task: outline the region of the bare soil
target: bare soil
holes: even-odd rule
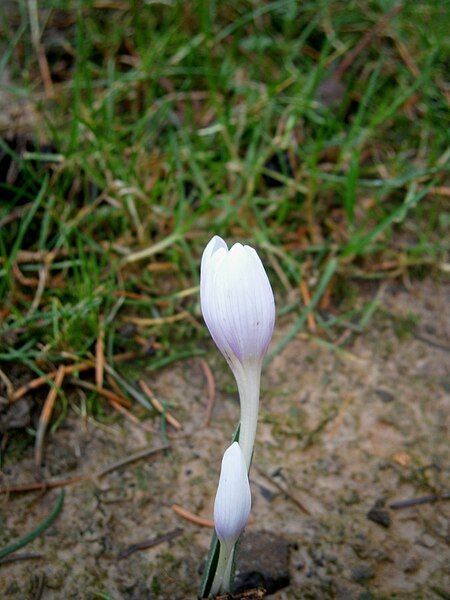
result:
[[[299,336],[263,373],[260,420],[252,470],[253,509],[248,531],[264,530],[283,535],[290,543],[290,586],[270,597],[280,599],[448,598],[450,587],[449,523],[450,501],[440,500],[397,510],[388,507],[394,501],[450,492],[448,426],[450,411],[450,285],[428,281],[413,284],[410,290],[392,282],[384,291],[381,308],[368,331],[340,353]],[[117,469],[99,480],[92,479],[67,487],[63,509],[52,527],[18,553],[40,553],[41,557],[0,565],[0,598],[96,599],[172,599],[195,598],[199,580],[198,571],[208,549],[211,530],[183,519],[172,510],[173,502],[202,517],[210,518],[221,458],[237,420],[239,409],[232,378],[212,345],[207,358],[215,374],[218,391],[211,425],[203,428],[207,391],[198,359],[192,359],[157,374],[141,373],[159,398],[167,402],[172,413],[184,424],[181,432],[169,431],[171,450]],[[100,422],[72,414],[54,434],[48,436],[46,476],[67,476],[81,472],[91,472],[144,448],[161,445],[161,432],[152,434],[112,413]],[[59,491],[52,491],[0,497],[0,548],[24,536],[51,512]],[[34,480],[33,446],[22,449],[21,456],[8,457],[0,481],[1,487]],[[151,548],[118,558],[130,545],[173,532],[179,527],[183,531]],[[288,328],[290,316],[277,322],[276,342]],[[80,405],[80,397],[73,398],[73,405]]]

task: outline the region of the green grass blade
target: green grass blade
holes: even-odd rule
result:
[[[12,553],[23,547],[35,539],[51,526],[62,509],[65,495],[64,488],[60,493],[50,515],[31,532],[16,542],[0,550],[0,560]]]

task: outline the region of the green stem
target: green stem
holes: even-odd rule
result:
[[[211,588],[211,596],[215,596],[221,592],[225,593],[230,591],[231,584],[234,549],[234,544],[231,547],[220,541],[220,551],[215,576]]]
[[[261,368],[261,364],[258,360],[254,365],[249,364],[234,371],[238,387],[240,402],[241,413],[239,441],[248,471],[250,467],[252,457],[258,418]]]

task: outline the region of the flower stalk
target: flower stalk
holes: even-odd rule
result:
[[[224,454],[214,509],[214,520],[217,537],[213,536],[209,559],[200,591],[202,597],[230,591],[233,574],[235,547],[248,519],[251,502],[248,474],[252,458],[257,426],[262,363],[273,332],[275,313],[274,296],[266,273],[259,257],[253,248],[238,243],[229,248],[220,237],[214,236],[205,249],[202,257],[200,285],[200,300],[204,319],[213,339],[227,361],[235,377],[238,388],[241,413],[240,418],[239,443],[234,442]]]

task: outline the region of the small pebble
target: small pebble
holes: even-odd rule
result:
[[[420,559],[415,556],[408,556],[405,560],[403,566],[403,572],[409,574],[415,573],[419,568],[420,566]]]
[[[376,395],[385,403],[389,403],[393,401],[395,397],[392,393],[386,390],[379,388],[375,390]]]
[[[389,512],[385,509],[373,507],[367,514],[367,518],[372,521],[386,528],[390,526],[391,522],[391,518]]]
[[[427,548],[433,548],[436,544],[436,539],[430,535],[429,534],[425,534],[420,538],[419,542],[421,545]]]
[[[352,580],[358,583],[362,583],[372,579],[374,575],[374,571],[373,567],[369,564],[360,564],[352,569],[351,576]]]

